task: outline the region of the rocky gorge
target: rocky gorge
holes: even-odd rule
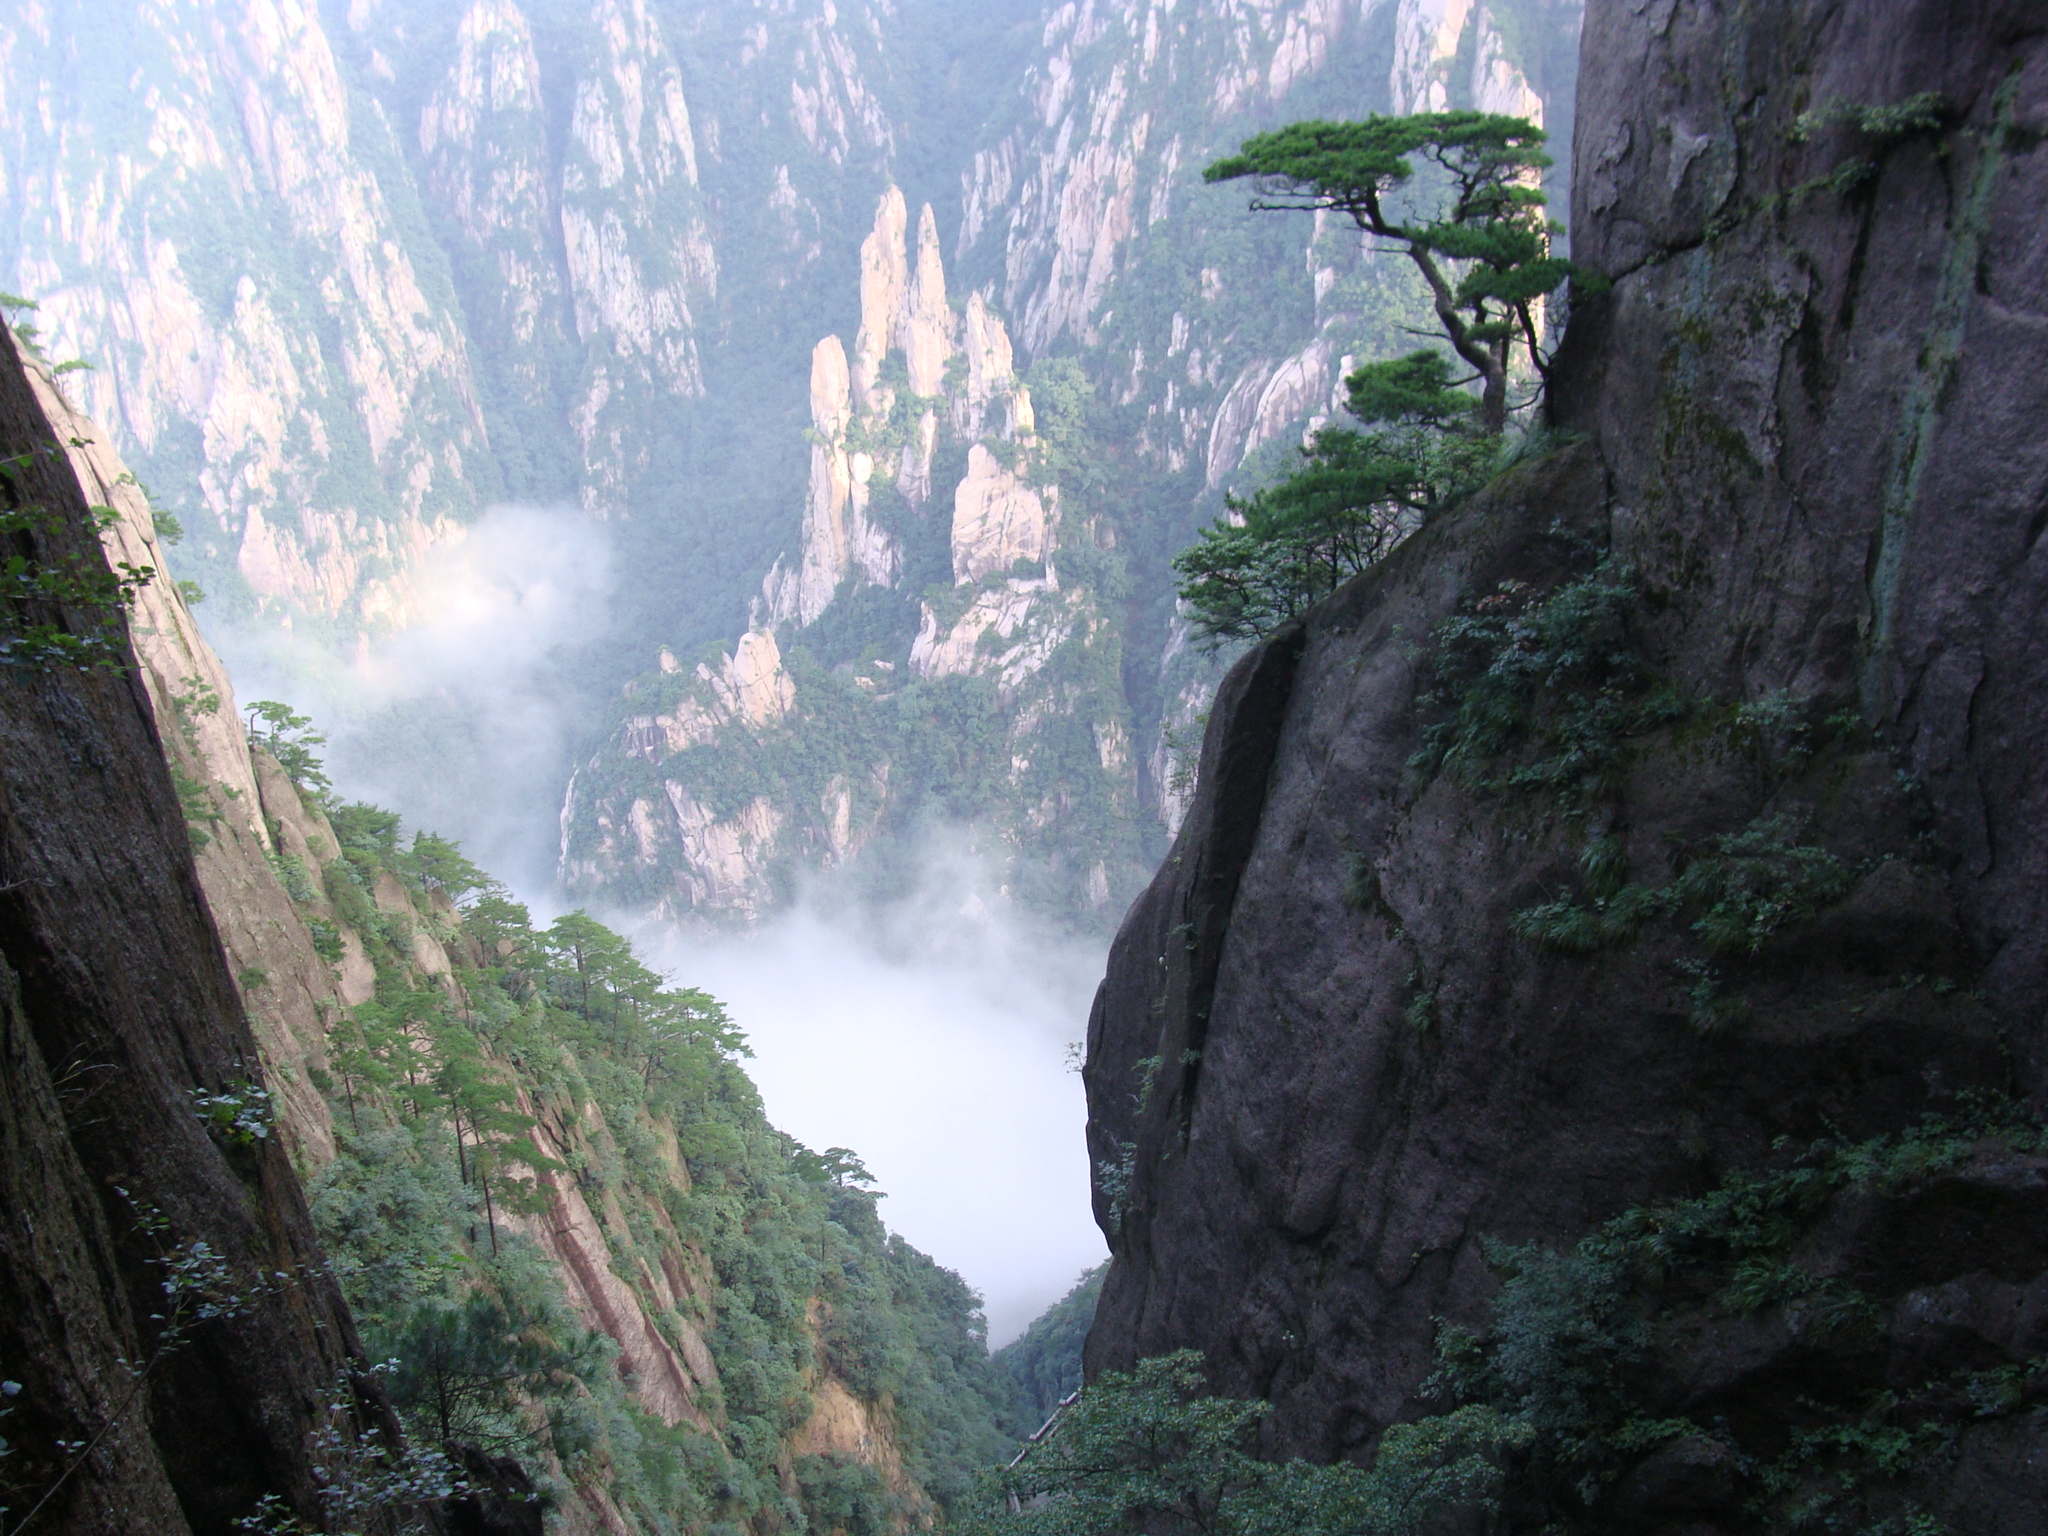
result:
[[[654,1085],[702,1048],[682,1032],[626,1070],[602,1041],[504,1035],[512,992],[533,1016],[543,945],[517,908],[476,907],[476,892],[427,880],[371,808],[327,798],[289,747],[246,728],[232,683],[174,583],[153,577],[133,589],[116,665],[54,668],[23,657],[11,628],[4,753],[5,1120],[0,1500],[11,1521],[84,1532],[352,1529],[422,1518],[480,1536],[548,1530],[626,1536],[669,1530],[688,1507],[774,1530],[841,1506],[901,1526],[928,1522],[976,1463],[1001,1452],[1009,1389],[990,1367],[977,1300],[961,1281],[883,1230],[867,1197],[835,1187],[810,1152],[771,1129],[727,1053],[696,1062],[728,1080],[687,1116],[619,1087]],[[87,556],[124,571],[160,572],[167,522],[45,364],[9,343],[4,390],[10,526],[34,572]],[[402,1433],[385,1384],[397,1360],[371,1353],[455,1272],[460,1296],[533,1297],[524,1327],[559,1352],[522,1389],[543,1427],[518,1447],[441,1436],[444,1463],[392,1461]],[[417,1089],[451,1067],[496,1085],[466,1111],[498,1127],[445,1141]],[[485,1172],[489,1146],[525,1124],[530,1175]],[[93,635],[107,613],[60,598],[52,616],[73,634]],[[815,1257],[792,1270],[783,1249],[792,1221]],[[704,1228],[737,1175],[753,1193]],[[903,1378],[902,1327],[919,1332]]]
[[[2041,1524],[2048,1355],[2048,1122],[2043,1121],[2042,360],[2048,25],[2020,2],[1591,0],[1568,72],[1549,7],[1065,5],[1001,34],[1021,88],[944,191],[905,98],[931,81],[884,9],[689,13],[606,2],[585,18],[491,0],[443,16],[263,10],[209,37],[164,27],[185,107],[133,91],[166,180],[271,207],[392,308],[286,284],[293,258],[257,240],[234,287],[179,297],[184,249],[112,210],[142,182],[118,155],[37,162],[105,172],[86,200],[9,171],[11,203],[107,256],[118,283],[45,277],[46,306],[0,360],[8,593],[0,683],[0,1503],[77,1531],[362,1528],[356,1505],[456,1530],[646,1531],[901,1532],[961,1516],[972,1476],[1069,1399],[1051,1365],[1010,1393],[965,1286],[882,1227],[857,1155],[805,1147],[767,1124],[730,1020],[578,911],[545,927],[456,849],[325,786],[302,719],[243,710],[165,551],[187,517],[221,602],[344,637],[406,622],[407,563],[507,486],[548,487],[646,553],[638,604],[680,563],[701,566],[622,630],[560,816],[565,887],[669,924],[758,920],[812,871],[883,861],[922,815],[988,828],[1018,900],[1119,928],[1085,1041],[1094,1208],[1113,1257],[1034,1331],[1049,1360],[1084,1330],[1091,1382],[1186,1348],[1208,1390],[1254,1401],[1260,1455],[1368,1467],[1392,1445],[1479,1456],[1485,1474],[1441,1520],[1368,1509],[1344,1530],[2031,1532]],[[1190,169],[1246,125],[1321,99],[1546,110],[1569,78],[1573,292],[1542,409],[1481,486],[1226,667],[1193,646],[1164,574],[1174,545],[1339,406],[1342,374],[1406,323],[1402,275],[1331,230],[1191,213]],[[266,326],[278,371],[148,469],[156,502],[118,454],[168,363],[218,373]],[[172,313],[176,346],[135,345],[83,378],[40,358]],[[760,444],[745,502],[664,504]],[[735,296],[773,291],[771,341],[735,345]],[[708,37],[739,63],[721,95],[683,62]],[[261,406],[283,409],[274,440],[216,451]],[[103,435],[71,389],[98,391],[125,423]],[[43,12],[7,48],[67,37]]]

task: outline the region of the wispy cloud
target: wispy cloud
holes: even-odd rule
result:
[[[651,939],[663,964],[724,1000],[757,1052],[749,1066],[774,1123],[813,1147],[846,1146],[859,1153],[889,1196],[880,1209],[887,1225],[964,1277],[984,1295],[994,1343],[1013,1337],[1106,1251],[1090,1216],[1082,1089],[1068,1052],[1082,1037],[1105,946],[1055,933],[1015,909],[962,835],[930,832],[918,844],[919,879],[911,891],[881,903],[820,881],[792,911],[749,935]]]
[[[312,717],[329,737],[328,768],[342,793],[397,809],[408,823],[459,840],[475,861],[542,904],[552,883],[560,796],[574,731],[596,704],[573,689],[569,656],[606,630],[613,569],[607,532],[575,511],[506,506],[490,509],[460,541],[436,549],[416,575],[415,625],[346,654],[274,627],[243,623],[208,632],[227,660],[241,700],[277,697]]]
[[[1068,1051],[1082,1036],[1105,945],[1060,934],[1017,910],[965,832],[933,828],[890,854],[890,868],[916,872],[879,895],[874,879],[816,879],[793,909],[749,933],[688,936],[643,928],[634,935],[659,966],[723,999],[757,1051],[749,1066],[773,1123],[812,1146],[853,1148],[889,1194],[880,1211],[890,1228],[962,1275],[985,1296],[993,1341],[1010,1339],[1105,1252],[1089,1213],[1083,1094]],[[418,578],[419,624],[348,656],[272,628],[246,624],[209,635],[227,658],[242,701],[274,696],[312,716],[329,735],[328,767],[340,793],[398,810],[409,825],[452,837],[542,914],[550,912],[559,805],[574,733],[601,701],[570,692],[565,654],[603,634],[613,576],[606,532],[574,512],[504,506],[487,513],[464,542],[438,551]],[[632,932],[633,917],[611,912],[603,917]]]

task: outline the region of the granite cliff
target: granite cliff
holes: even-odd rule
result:
[[[91,636],[105,620],[90,604],[45,606],[11,593],[9,664],[3,668],[4,876],[0,876],[0,1015],[5,1031],[1,1348],[8,1363],[8,1504],[71,1532],[223,1530],[269,1492],[310,1516],[320,1508],[312,1443],[333,1414],[346,1443],[394,1425],[337,1286],[325,1268],[302,1191],[281,1141],[220,1136],[194,1110],[194,1091],[229,1096],[255,1072],[258,1049],[193,865],[181,802],[142,681],[129,667],[41,667],[15,644],[25,622]],[[86,503],[11,347],[0,373],[11,559],[48,571],[100,560]]]
[[[642,673],[614,707],[609,740],[578,764],[563,814],[562,876],[576,893],[698,922],[759,918],[818,870],[902,854],[913,831],[933,819],[976,826],[1005,895],[1098,929],[1146,879],[1184,807],[1185,751],[1220,669],[1186,643],[1167,562],[1234,490],[1270,478],[1305,432],[1330,416],[1349,359],[1389,351],[1418,300],[1405,275],[1335,228],[1290,229],[1251,218],[1236,198],[1200,187],[1199,167],[1253,129],[1289,116],[1459,104],[1534,115],[1568,98],[1574,7],[1404,4],[1356,7],[1060,7],[1044,15],[1018,79],[997,98],[962,178],[957,231],[944,235],[938,210],[886,185],[842,292],[860,299],[850,334],[825,336],[809,356],[810,455],[801,524],[752,599],[746,655],[776,654],[794,703],[767,716],[722,716],[706,689],[742,656],[727,639],[691,669]]]
[[[1387,1425],[1482,1400],[1525,1426],[1499,1528],[1708,1533],[1847,1521],[1862,1529],[2034,1530],[2047,1503],[2037,1404],[2048,1253],[2042,1246],[2042,768],[2048,709],[2039,626],[2048,459],[2036,429],[2048,280],[2035,232],[2048,190],[2048,35],[2034,6],[1820,3],[1754,8],[1596,0],[1585,14],[1574,170],[1572,252],[1613,284],[1575,302],[1549,404],[1553,434],[1484,492],[1238,663],[1217,694],[1193,805],[1166,864],[1121,929],[1089,1029],[1088,1081],[1098,1216],[1114,1249],[1087,1355],[1092,1371],[1195,1345],[1223,1391],[1270,1398],[1269,1450],[1318,1458],[1368,1455]]]

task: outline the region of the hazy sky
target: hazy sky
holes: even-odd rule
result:
[[[723,999],[757,1052],[749,1066],[774,1124],[815,1148],[850,1147],[878,1178],[886,1224],[963,1276],[986,1297],[993,1342],[1012,1337],[1106,1251],[1089,1215],[1081,1085],[1066,1059],[1068,1043],[1081,1039],[1104,948],[1054,935],[1008,908],[960,836],[933,831],[919,847],[920,888],[883,910],[849,908],[826,888],[751,936],[635,935],[653,964]],[[607,531],[570,509],[499,507],[428,562],[416,592],[422,621],[343,661],[324,643],[260,626],[208,627],[228,663],[240,703],[278,697],[311,716],[330,738],[326,759],[338,794],[399,810],[409,825],[456,838],[483,868],[508,881],[543,922],[560,908],[550,894],[565,751],[597,703],[565,692],[559,653],[604,631],[613,584]]]

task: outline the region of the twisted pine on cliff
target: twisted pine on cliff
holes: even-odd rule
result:
[[[1302,451],[1303,466],[1287,479],[1248,498],[1228,498],[1229,515],[1202,531],[1200,541],[1174,558],[1181,594],[1201,634],[1212,643],[1256,638],[1278,627],[1383,557],[1423,519],[1468,490],[1493,455],[1493,440],[1471,430],[1473,399],[1451,383],[1449,366],[1441,354],[1425,351],[1361,369],[1348,379],[1350,412],[1376,431],[1323,428]]]
[[[1562,229],[1544,218],[1541,173],[1554,162],[1541,149],[1546,133],[1524,119],[1468,110],[1397,117],[1374,115],[1358,122],[1306,121],[1248,139],[1238,153],[1206,168],[1206,182],[1254,178],[1254,209],[1328,211],[1345,214],[1361,230],[1407,255],[1429,288],[1438,325],[1460,359],[1483,381],[1478,417],[1482,432],[1497,437],[1506,426],[1511,365],[1519,347],[1541,379],[1548,367],[1540,342],[1538,305],[1568,279],[1587,275],[1551,250],[1551,236]],[[1438,190],[1434,207],[1413,192],[1417,156],[1433,167],[1424,184]],[[1395,194],[1405,191],[1408,208],[1396,210]]]
[[[1542,130],[1522,119],[1462,111],[1345,123],[1305,122],[1255,137],[1204,173],[1209,182],[1253,178],[1255,209],[1341,212],[1363,232],[1407,255],[1425,281],[1441,335],[1471,374],[1458,380],[1452,362],[1437,349],[1370,364],[1348,378],[1350,411],[1372,431],[1323,428],[1303,450],[1303,467],[1279,485],[1240,501],[1174,563],[1198,633],[1213,643],[1265,635],[1380,559],[1425,517],[1470,490],[1482,477],[1510,415],[1509,387],[1521,362],[1535,375],[1535,401],[1549,366],[1540,341],[1539,305],[1568,279],[1589,276],[1551,251],[1551,236],[1561,228],[1544,218]]]

